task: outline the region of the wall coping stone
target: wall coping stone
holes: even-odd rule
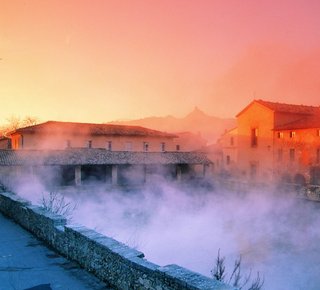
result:
[[[24,199],[16,194],[12,192],[6,191],[5,192],[1,192],[1,196],[2,195],[12,200],[13,201],[19,202],[22,205],[26,206],[30,206],[32,205],[31,202],[25,199]]]
[[[167,275],[178,281],[183,281],[187,285],[198,287],[201,285],[201,289],[212,289],[213,284],[212,281],[216,284],[214,289],[221,290],[226,290],[231,288],[227,285],[216,280],[200,275],[199,274],[182,267],[174,264],[170,264],[172,265],[167,265],[158,269],[159,271],[163,272]],[[199,288],[195,288],[193,289],[197,289]]]
[[[75,226],[73,225],[66,225],[65,228],[81,234],[89,239],[98,246],[114,252],[125,258],[134,257],[144,257],[144,254],[141,252],[129,247],[126,245],[114,239],[101,234],[84,226],[81,226],[77,224]]]

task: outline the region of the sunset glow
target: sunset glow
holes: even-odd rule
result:
[[[11,116],[36,116],[43,121],[54,120],[93,122],[106,122],[112,120],[171,115],[184,116],[197,105],[209,114],[221,117],[232,117],[254,98],[261,98],[273,101],[319,106],[320,89],[320,32],[320,1],[285,0],[275,1],[222,1],[210,0],[194,1],[171,0],[155,1],[140,0],[134,1],[125,0],[91,1],[80,0],[57,1],[35,1],[0,0],[0,85],[1,107],[0,124]]]

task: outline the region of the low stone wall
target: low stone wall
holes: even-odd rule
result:
[[[5,215],[11,218],[23,227],[45,242],[57,251],[68,258],[77,262],[84,268],[91,272],[111,286],[117,289],[153,289],[157,290],[182,289],[194,290],[198,289],[231,290],[234,288],[176,265],[169,265],[162,267],[152,263],[145,259],[143,253],[133,249],[113,239],[98,233],[81,225],[76,225],[68,224],[66,219],[61,216],[46,211],[40,207],[32,205],[31,203],[10,192],[0,192],[0,211]]]

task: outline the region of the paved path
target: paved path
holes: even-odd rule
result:
[[[76,263],[71,262],[49,249],[40,241],[31,234],[9,219],[0,214],[0,290],[86,290],[90,289],[95,290],[109,289],[95,277],[79,267]]]

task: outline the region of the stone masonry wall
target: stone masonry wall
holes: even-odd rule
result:
[[[68,258],[77,262],[84,268],[92,273],[112,287],[117,289],[132,290],[130,289],[179,290],[183,289],[192,290],[202,289],[223,290],[230,290],[235,289],[229,286],[176,265],[169,265],[162,267],[152,263],[145,259],[143,253],[127,246],[113,239],[98,233],[81,225],[76,225],[68,224],[64,217],[51,213],[38,206],[34,206],[29,202],[10,192],[0,192],[0,211],[5,215],[9,217],[60,253]]]

